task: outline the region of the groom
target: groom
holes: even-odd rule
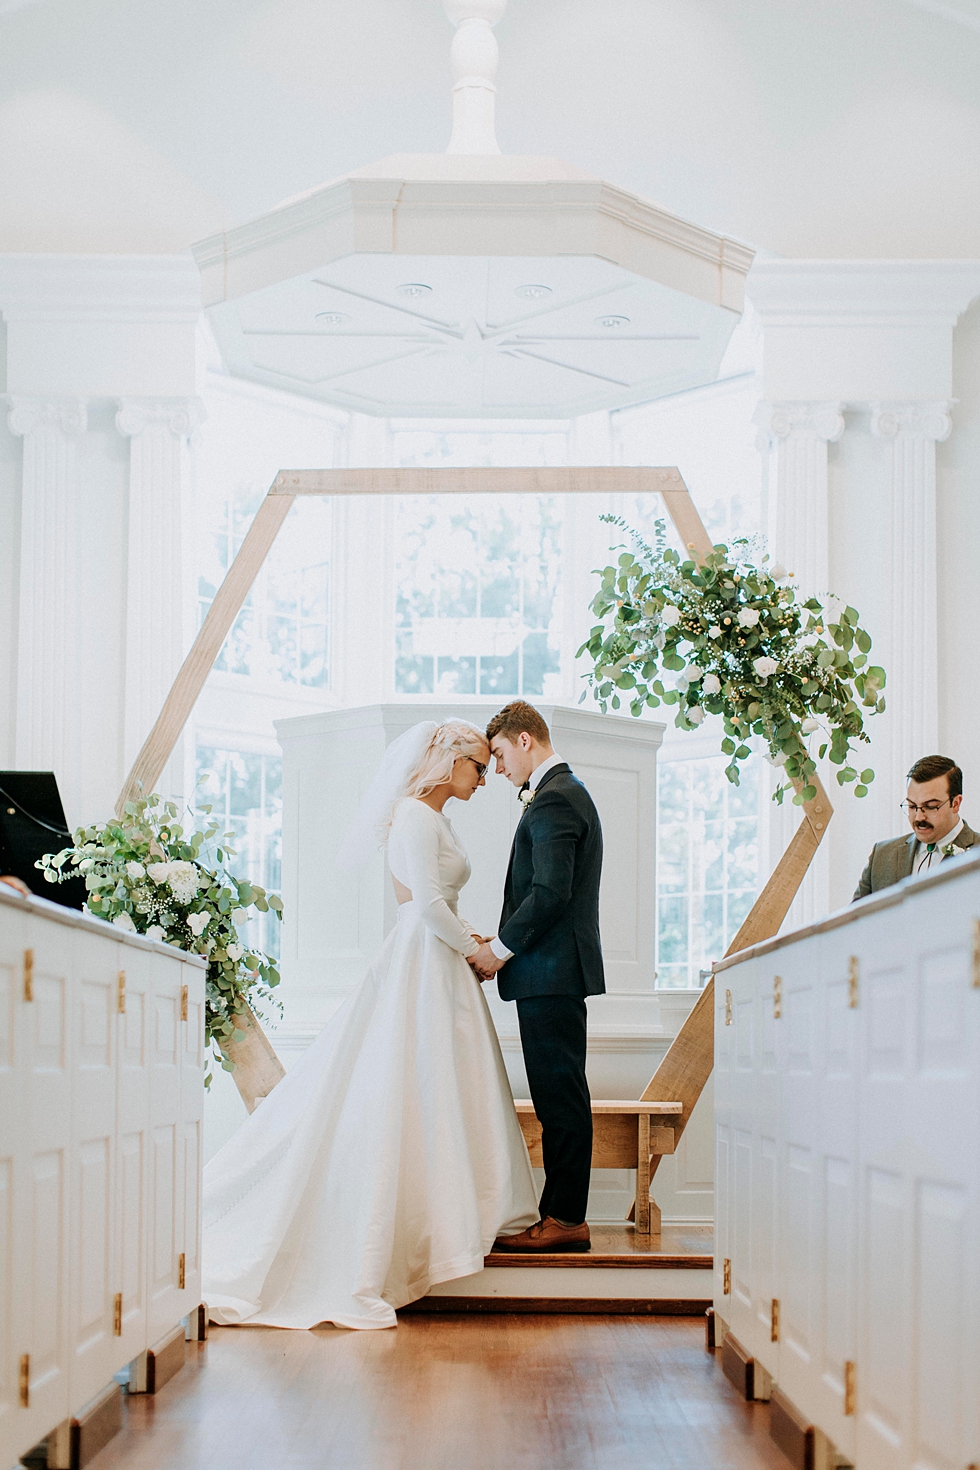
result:
[[[515,1000],[532,1103],[541,1125],[545,1183],[540,1202],[540,1221],[519,1234],[499,1239],[494,1249],[509,1252],[584,1252],[590,1249],[589,1227],[585,1220],[592,1158],[592,1113],[586,1074],[586,996],[605,992],[598,917],[602,848],[601,825],[591,796],[552,747],[548,727],[541,715],[525,701],[514,701],[492,718],[485,732],[497,770],[518,787],[523,810],[512,844],[498,938],[484,943],[470,961],[485,979],[500,970],[498,985],[502,1000]]]

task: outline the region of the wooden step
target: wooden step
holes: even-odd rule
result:
[[[711,1229],[668,1227],[651,1243],[651,1238],[638,1236],[630,1224],[593,1226],[593,1250],[584,1254],[514,1254],[495,1252],[485,1258],[484,1269],[475,1275],[434,1286],[425,1298],[405,1310],[428,1312],[495,1312],[598,1313],[640,1315],[703,1315],[712,1299]]]

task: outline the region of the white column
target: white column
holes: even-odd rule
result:
[[[889,508],[888,547],[889,616],[883,651],[889,676],[886,694],[891,737],[887,771],[880,772],[892,790],[902,786],[909,766],[921,756],[936,753],[939,739],[936,531],[936,443],[947,440],[952,428],[949,401],[919,402],[875,403],[871,417],[871,430],[886,446]]]
[[[453,129],[447,152],[451,154],[500,155],[500,149],[495,136],[495,78],[499,55],[498,47],[492,29],[503,15],[508,0],[444,0],[445,12],[456,28],[451,50],[451,61],[454,80],[453,93]]]
[[[840,403],[783,403],[763,404],[760,415],[762,432],[770,445],[769,508],[769,541],[771,557],[786,568],[805,596],[828,591],[829,572],[828,499],[828,444],[841,439],[845,425]]]
[[[191,583],[192,561],[188,534],[189,437],[205,416],[197,399],[119,399],[115,422],[119,433],[130,439],[126,605],[124,722],[124,760],[128,769],[153,725],[188,646],[193,626],[194,589]],[[165,777],[171,789],[166,794],[180,794],[183,782],[177,754]]]
[[[16,396],[10,399],[9,429],[24,439],[21,512],[20,573],[15,757],[18,768],[52,769],[57,776],[69,823],[73,821],[78,795],[79,768],[78,669],[82,614],[77,561],[78,539],[78,486],[76,445],[87,426],[86,403],[81,399]]]

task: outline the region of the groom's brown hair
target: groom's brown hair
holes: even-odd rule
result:
[[[486,729],[486,735],[488,742],[500,736],[514,743],[521,733],[526,732],[537,741],[550,744],[550,733],[546,722],[537,710],[523,700],[516,700],[507,705],[491,719]]]

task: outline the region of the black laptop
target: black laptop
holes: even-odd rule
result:
[[[86,892],[84,878],[76,877],[59,884],[49,884],[34,863],[46,853],[55,853],[72,844],[55,775],[49,771],[0,771],[0,874],[18,876],[35,894],[75,910],[85,906]]]

